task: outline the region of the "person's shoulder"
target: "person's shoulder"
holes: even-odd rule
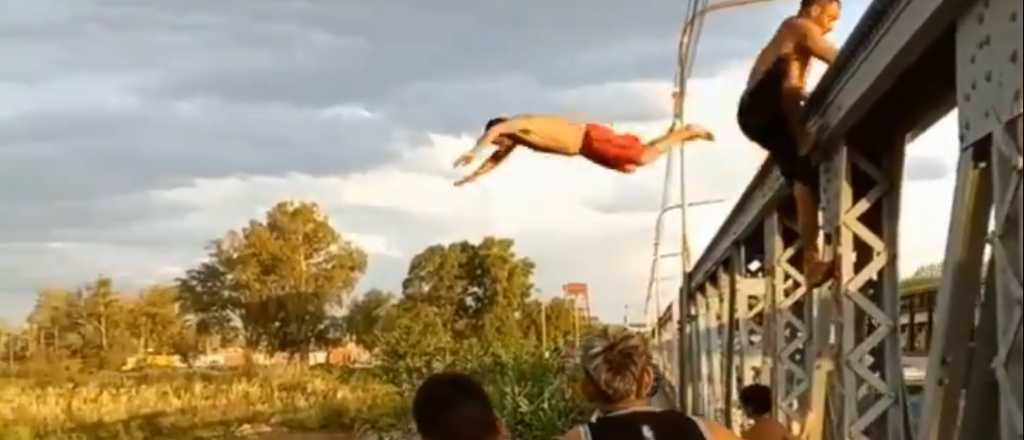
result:
[[[584,440],[580,427],[576,427],[571,430],[562,436],[557,438],[557,440]]]
[[[710,440],[740,440],[733,432],[724,426],[715,422],[705,421],[705,426],[711,438]]]
[[[791,16],[784,21],[780,30],[795,34],[802,35],[808,33],[820,33],[820,28],[810,19],[800,16]]]

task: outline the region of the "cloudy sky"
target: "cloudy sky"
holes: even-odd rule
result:
[[[649,136],[660,134],[669,119],[676,39],[685,1],[676,0],[593,0],[586,3],[547,0],[495,1],[446,0],[168,1],[0,0],[0,207],[0,318],[19,321],[32,307],[36,290],[49,285],[76,286],[105,273],[126,289],[175,278],[203,257],[205,244],[284,199],[315,200],[328,210],[337,229],[371,253],[370,269],[361,286],[397,289],[410,257],[430,244],[495,235],[516,238],[518,251],[538,262],[538,287],[552,296],[566,280],[590,282],[595,312],[608,320],[620,320],[628,303],[635,316],[643,300],[665,162],[632,176],[618,175],[585,162],[517,152],[503,167],[473,186],[455,189],[451,162],[470,145],[488,116],[524,112],[564,112]],[[695,144],[688,154],[688,196],[692,199],[725,198],[728,203],[692,210],[691,233],[702,248],[765,155],[740,134],[732,116],[751,59],[779,21],[796,7],[796,0],[775,2],[709,18],[688,106],[692,118],[718,133],[717,144]],[[901,266],[909,269],[941,258],[953,183],[955,125],[946,120],[914,145],[909,159]],[[835,39],[841,43],[862,13],[867,0],[850,0]]]

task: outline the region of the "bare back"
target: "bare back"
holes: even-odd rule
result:
[[[756,60],[748,80],[747,89],[753,87],[768,70],[781,60],[787,63],[786,86],[794,88],[803,88],[806,83],[806,75],[812,53],[801,44],[804,38],[800,28],[795,22],[803,19],[799,17],[790,17],[784,21],[768,44],[761,51]]]
[[[761,419],[742,435],[743,440],[794,440],[795,438],[784,426],[777,421],[772,419]]]
[[[832,65],[839,51],[824,38],[829,29],[822,29],[820,25],[809,19],[802,16],[793,16],[784,21],[773,37],[759,55],[748,79],[747,90],[751,88],[770,70],[780,61],[786,63],[784,88],[803,90],[806,84],[808,67],[812,56]],[[838,6],[831,5],[830,17],[838,17]]]
[[[579,154],[583,140],[586,125],[557,116],[539,115],[523,115],[512,118],[509,122],[510,128],[506,135],[514,139],[519,144],[541,152],[571,156]]]

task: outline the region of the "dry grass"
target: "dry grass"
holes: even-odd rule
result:
[[[220,438],[237,436],[240,427],[247,424],[271,425],[303,430],[329,429],[355,431],[368,429],[367,425],[401,411],[401,400],[393,388],[373,383],[344,383],[329,373],[310,371],[275,371],[246,375],[199,375],[166,374],[159,377],[117,377],[72,384],[39,386],[27,381],[0,381],[0,439],[41,438]]]

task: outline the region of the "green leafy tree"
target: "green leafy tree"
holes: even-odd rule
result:
[[[85,351],[81,356],[87,368],[112,369],[119,369],[136,349],[135,342],[130,333],[130,321],[131,311],[125,297],[115,290],[112,278],[100,276],[94,283],[87,286],[76,295],[71,309],[73,318],[82,337],[82,347]]]
[[[18,331],[13,327],[7,324],[4,320],[0,320],[0,359],[6,361],[8,367],[13,369],[15,355],[18,349]]]
[[[179,315],[179,295],[176,287],[155,285],[144,289],[138,298],[130,304],[129,331],[136,340],[139,351],[143,353],[152,351],[160,353],[167,353],[172,352],[174,338],[179,337],[184,323]]]
[[[186,309],[197,316],[198,321],[213,329],[239,325],[247,347],[306,354],[315,340],[331,322],[332,313],[339,309],[366,270],[367,262],[366,254],[335,231],[328,219],[314,203],[282,202],[270,210],[263,222],[254,220],[239,232],[230,232],[225,239],[214,242],[208,260],[186,274],[179,284]]]
[[[497,343],[504,342],[512,343],[523,339],[523,330],[519,321],[523,315],[525,305],[533,289],[534,262],[515,254],[513,240],[487,237],[478,245],[466,242],[433,246],[413,258],[403,288],[405,300],[427,304],[435,308],[444,316],[449,317],[449,327],[456,338],[463,339],[477,337]]]
[[[571,344],[574,337],[574,311],[572,302],[563,298],[554,298],[545,303],[538,300],[534,300],[527,303],[525,315],[523,320],[526,336],[538,346],[547,346],[549,350],[563,348]],[[546,338],[546,345],[544,342],[541,338]]]
[[[83,303],[84,312],[82,316],[82,321],[97,338],[100,350],[107,351],[110,347],[114,334],[123,323],[118,320],[126,317],[124,304],[113,288],[113,283],[110,278],[100,277],[94,284],[87,288]]]
[[[81,351],[82,340],[79,325],[80,303],[77,296],[66,290],[55,288],[48,288],[40,291],[37,297],[36,304],[28,319],[28,323],[30,327],[30,345],[32,354],[55,354],[62,350],[66,350],[76,353]]]
[[[943,263],[935,263],[922,266],[917,269],[912,276],[901,281],[900,286],[901,290],[905,292],[910,292],[936,287],[941,281],[943,267]]]
[[[347,334],[355,339],[357,343],[370,350],[376,348],[382,324],[389,309],[393,304],[395,299],[393,294],[376,289],[372,289],[350,304],[348,312],[344,319],[344,328]]]
[[[447,369],[452,365],[457,345],[447,325],[445,312],[426,303],[404,302],[393,308],[388,327],[380,335],[377,355],[381,373],[388,382],[410,392],[430,374]]]

